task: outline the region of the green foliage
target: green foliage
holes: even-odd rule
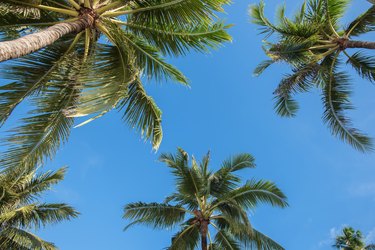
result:
[[[44,191],[49,190],[51,186],[61,181],[64,177],[66,169],[62,168],[54,172],[50,171],[43,173],[37,173],[36,170],[29,171],[19,168],[14,168],[13,170],[0,173],[0,225],[1,229],[0,234],[0,249],[15,249],[30,250],[34,249],[47,250],[52,250],[57,249],[55,245],[42,239],[27,230],[37,229],[48,225],[77,217],[78,213],[71,207],[62,203],[39,203],[38,199]]]
[[[364,237],[361,232],[362,231],[356,230],[355,230],[351,227],[346,227],[342,229],[342,234],[337,236],[335,239],[335,244],[332,246],[338,249],[353,250],[371,250],[375,249],[375,244],[371,244],[367,245],[365,243]]]
[[[43,163],[45,157],[52,158],[61,144],[67,140],[74,121],[73,118],[66,117],[62,111],[76,105],[78,95],[80,90],[77,87],[77,75],[81,67],[82,57],[74,53],[69,53],[68,49],[59,49],[54,45],[38,54],[33,54],[19,60],[12,66],[12,72],[17,72],[17,75],[9,74],[9,77],[14,77],[16,81],[21,79],[22,85],[18,82],[7,85],[2,89],[9,91],[1,93],[6,97],[0,108],[5,110],[4,115],[8,114],[27,96],[32,95],[31,100],[35,107],[29,111],[28,116],[21,120],[21,124],[9,131],[8,136],[2,140],[9,149],[0,156],[3,168],[18,168],[31,169]],[[26,73],[21,71],[31,66],[33,64],[34,68]],[[44,60],[37,61],[36,58],[43,58]],[[52,76],[54,81],[49,80]],[[2,119],[6,120],[7,116]],[[17,88],[10,88],[13,86]]]
[[[171,80],[188,86],[188,80],[179,70],[165,60],[164,55],[179,56],[193,50],[205,53],[231,39],[226,30],[230,27],[217,18],[217,12],[223,12],[223,4],[229,4],[229,0],[178,0],[126,1],[111,0],[107,1],[89,1],[96,6],[90,6],[97,14],[96,25],[88,28],[76,35],[66,35],[55,43],[30,55],[2,64],[0,77],[8,81],[0,85],[0,127],[4,124],[17,105],[30,99],[33,106],[27,116],[22,119],[17,127],[12,129],[3,142],[7,149],[1,156],[2,167],[9,168],[21,166],[30,168],[43,163],[44,159],[53,157],[60,145],[66,141],[76,118],[84,116],[88,118],[76,126],[82,126],[104,115],[115,108],[123,114],[123,120],[129,125],[139,131],[145,140],[150,140],[154,149],[158,149],[162,140],[161,111],[152,98],[147,94],[142,82],[143,76],[156,81]],[[80,13],[76,5],[64,0],[3,0],[0,5],[0,39],[5,41],[32,33],[62,22],[69,23],[76,20]]]
[[[283,208],[287,206],[286,196],[282,192],[273,182],[261,180],[257,181],[251,180],[243,184],[241,179],[235,172],[248,168],[255,168],[254,158],[249,154],[239,154],[225,160],[217,171],[209,171],[210,154],[205,155],[199,163],[193,156],[190,161],[188,154],[183,149],[179,148],[176,154],[165,153],[160,156],[160,161],[165,163],[170,168],[176,183],[176,192],[166,198],[165,203],[149,203],[139,202],[127,204],[124,210],[124,218],[131,221],[126,228],[138,224],[142,224],[156,228],[170,228],[179,225],[181,229],[173,236],[171,246],[167,249],[184,249],[194,250],[199,244],[201,237],[209,237],[208,249],[248,249],[248,247],[256,247],[262,250],[283,250],[281,246],[270,238],[254,229],[251,224],[246,211],[253,211],[258,204],[269,204],[273,206]],[[201,232],[208,230],[206,236]]]
[[[361,52],[357,51],[351,55],[346,52],[351,36],[367,33],[374,30],[374,5],[348,25],[348,28],[340,28],[340,20],[349,4],[349,0],[307,0],[292,19],[285,17],[285,6],[279,7],[274,24],[264,16],[264,1],[249,8],[253,23],[258,25],[261,32],[265,34],[267,38],[273,34],[277,35],[276,42],[271,43],[265,40],[264,51],[270,59],[260,63],[254,71],[254,75],[258,76],[266,69],[275,62],[284,62],[290,65],[292,72],[281,79],[280,83],[274,92],[275,98],[275,110],[280,116],[291,117],[295,116],[299,106],[294,97],[296,94],[310,91],[314,86],[322,90],[323,95],[322,99],[325,109],[323,119],[331,129],[332,134],[347,142],[355,148],[361,151],[368,151],[373,149],[372,140],[357,129],[353,128],[350,119],[346,117],[346,111],[352,108],[349,101],[350,88],[348,77],[336,72],[342,60],[343,54],[348,58],[347,63],[351,65],[361,77],[370,81],[374,81],[374,72],[373,56],[365,55]]]

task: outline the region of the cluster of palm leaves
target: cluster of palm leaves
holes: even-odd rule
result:
[[[52,158],[62,143],[66,142],[77,117],[87,117],[75,127],[84,125],[115,109],[121,113],[124,121],[139,131],[144,138],[151,141],[154,149],[158,148],[162,139],[161,112],[151,96],[147,94],[143,84],[143,80],[172,81],[188,86],[188,80],[180,71],[166,61],[166,57],[182,56],[191,51],[206,53],[231,39],[226,30],[230,27],[216,16],[230,0],[4,0],[0,1],[0,62],[0,78],[6,80],[0,84],[0,128],[19,105],[27,100],[29,111],[16,127],[10,130],[2,142],[6,149],[0,156],[0,249],[33,249],[46,250],[57,249],[52,243],[43,240],[31,232],[42,226],[76,217],[78,213],[67,204],[52,204],[38,202],[39,195],[64,178],[65,168],[40,174],[36,168],[48,158]],[[264,16],[264,2],[250,8],[253,20],[268,38],[275,33],[279,36],[275,43],[266,41],[264,49],[270,59],[260,64],[254,72],[258,75],[275,62],[286,62],[292,67],[292,73],[283,78],[275,92],[277,112],[283,116],[294,116],[299,107],[292,95],[308,91],[314,86],[320,88],[325,109],[323,118],[334,134],[363,152],[372,149],[371,139],[353,127],[345,112],[351,108],[349,76],[341,68],[343,59],[355,69],[360,77],[375,83],[375,63],[372,56],[358,49],[375,49],[375,42],[357,41],[352,38],[375,30],[375,1],[371,0],[369,9],[345,27],[341,27],[339,22],[350,0],[307,0],[292,19],[285,17],[285,5],[279,9],[277,23],[273,24]],[[180,226],[181,230],[174,235],[169,249],[194,249],[201,243],[201,249],[283,249],[279,244],[252,227],[248,214],[261,202],[283,208],[288,205],[284,193],[272,182],[251,180],[243,184],[236,171],[255,167],[253,156],[246,154],[240,154],[225,160],[217,171],[208,170],[211,155],[207,154],[199,163],[193,156],[191,162],[185,150],[179,149],[176,154],[162,154],[160,160],[168,166],[176,179],[176,191],[162,203],[130,203],[125,206],[124,217],[132,222],[128,225],[142,224],[158,228]],[[365,245],[361,232],[346,227],[336,241],[335,247],[350,250],[375,249],[374,245]],[[40,42],[25,43],[27,39]]]
[[[188,85],[188,80],[179,70],[166,62],[165,57],[184,55],[191,50],[205,53],[231,39],[225,29],[230,28],[215,16],[229,0],[81,0],[1,0],[0,5],[0,53],[11,46],[24,44],[20,41],[36,35],[48,37],[53,32],[61,32],[61,23],[66,27],[76,27],[44,47],[39,44],[34,43],[32,48],[25,52],[14,50],[14,56],[5,59],[20,57],[13,60],[1,63],[0,76],[5,81],[0,84],[0,127],[4,124],[17,107],[26,100],[31,107],[27,114],[16,127],[10,130],[2,142],[6,150],[0,157],[2,198],[1,199],[0,239],[1,249],[54,249],[53,245],[26,231],[32,227],[36,228],[43,224],[77,216],[75,212],[69,207],[63,204],[43,204],[33,203],[37,194],[62,178],[64,170],[35,177],[35,167],[43,164],[46,158],[52,158],[62,143],[67,141],[76,117],[88,117],[80,126],[102,116],[113,109],[117,109],[121,113],[125,122],[142,133],[145,139],[150,139],[156,150],[162,141],[161,112],[151,96],[147,94],[142,82],[145,78],[160,81],[168,80]],[[87,19],[91,19],[82,30],[77,30],[80,24]]]
[[[41,194],[63,179],[66,171],[65,167],[55,171],[50,171],[40,174],[35,170],[26,172],[20,169],[14,171],[10,171],[6,173],[0,173],[0,249],[9,249],[28,250],[32,249],[45,250],[53,250],[57,249],[53,243],[45,241],[31,232],[37,229],[48,224],[55,223],[77,217],[78,213],[71,207],[65,204],[59,203],[43,203],[38,201]]]
[[[160,229],[173,227],[179,225],[182,229],[173,236],[171,245],[168,249],[191,250],[195,249],[201,241],[202,250],[213,249],[230,249],[234,250],[247,249],[273,250],[284,249],[277,243],[251,226],[247,212],[254,212],[255,207],[261,203],[283,208],[288,205],[284,194],[273,182],[261,180],[250,180],[243,184],[235,172],[248,168],[255,168],[254,159],[250,154],[239,154],[224,161],[217,171],[209,171],[210,156],[209,152],[199,163],[193,156],[190,163],[188,154],[179,148],[176,154],[162,154],[159,159],[169,167],[176,181],[176,192],[167,197],[163,203],[150,203],[138,202],[127,204],[124,209],[124,218],[132,221],[127,227],[137,224],[145,225]]]
[[[280,7],[277,13],[277,23],[273,23],[264,16],[264,2],[252,7],[250,11],[254,23],[261,26],[261,31],[268,38],[274,33],[278,35],[275,42],[265,41],[264,49],[270,59],[263,62],[253,72],[258,75],[275,62],[285,62],[291,66],[293,72],[284,77],[274,92],[276,101],[275,109],[280,116],[294,116],[298,108],[298,103],[292,98],[295,94],[309,91],[313,86],[322,89],[322,101],[325,109],[323,119],[331,129],[332,133],[350,144],[358,150],[365,151],[372,149],[371,139],[353,127],[350,120],[346,116],[345,111],[353,108],[350,102],[350,79],[346,71],[341,68],[343,59],[356,70],[359,76],[375,83],[375,62],[369,54],[358,50],[358,48],[375,49],[375,42],[354,41],[353,38],[375,30],[375,2],[370,0],[370,8],[342,29],[339,21],[349,4],[350,0],[307,0],[292,19],[285,17],[285,6]],[[354,53],[350,53],[349,49],[354,49]]]
[[[8,150],[1,156],[1,167],[10,168],[21,166],[31,168],[41,163],[45,157],[53,157],[60,144],[67,140],[76,117],[89,117],[77,126],[85,124],[115,109],[122,113],[123,118],[131,127],[140,131],[145,139],[150,139],[155,149],[159,147],[162,138],[161,111],[152,98],[146,92],[141,79],[148,78],[158,81],[169,80],[187,85],[189,81],[181,72],[165,61],[164,56],[179,56],[191,51],[207,52],[211,48],[216,48],[231,37],[225,32],[228,27],[216,17],[216,13],[222,11],[222,5],[229,3],[229,0],[101,0],[84,1],[66,0],[3,0],[0,4],[0,51],[2,45],[1,41],[7,41],[39,32],[49,32],[45,28],[53,29],[55,25],[63,23],[69,25],[86,17],[88,11],[94,20],[93,24],[76,34],[67,34],[52,44],[36,52],[17,59],[2,63],[0,77],[8,82],[0,84],[0,126],[4,123],[21,102],[28,100],[32,107],[27,116],[22,119],[20,125],[10,131],[5,141]]]
[[[375,244],[371,244],[367,245],[364,241],[364,238],[360,230],[355,230],[351,227],[344,227],[342,231],[342,235],[338,235],[335,240],[335,244],[332,246],[338,249],[347,250],[375,250]]]

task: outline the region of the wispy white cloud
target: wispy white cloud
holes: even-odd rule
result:
[[[333,244],[336,237],[341,234],[343,228],[349,226],[344,224],[339,227],[332,227],[329,231],[329,237],[327,234],[327,238],[323,240],[321,240],[318,244],[319,248],[323,248],[329,246]],[[375,242],[375,227],[367,233],[365,237],[365,240],[366,244],[374,244]]]
[[[349,189],[349,193],[354,196],[365,197],[371,197],[375,199],[375,182],[369,182],[367,183],[362,183],[357,186],[353,186]]]
[[[320,249],[321,248],[329,245],[333,245],[332,244],[335,238],[340,232],[342,227],[344,227],[344,224],[343,226],[339,228],[333,227],[329,230],[329,234],[328,234],[326,239],[322,240],[318,243]]]
[[[368,234],[367,234],[365,238],[365,242],[368,244],[372,244],[370,243],[374,244],[375,242],[375,227],[371,230],[370,230]]]

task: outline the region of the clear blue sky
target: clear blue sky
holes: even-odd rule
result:
[[[150,144],[145,142],[120,119],[121,115],[115,112],[85,126],[74,130],[68,143],[63,146],[54,160],[44,167],[45,171],[68,164],[69,170],[65,180],[48,195],[47,200],[70,203],[82,213],[79,219],[51,226],[37,233],[45,239],[54,242],[63,250],[147,250],[162,249],[168,246],[173,231],[157,231],[142,226],[134,227],[126,232],[121,231],[126,224],[122,217],[123,204],[136,201],[160,202],[173,191],[173,180],[166,167],[156,161],[161,152],[175,152],[178,145],[199,158],[210,149],[212,154],[211,168],[217,168],[222,160],[230,155],[241,152],[249,152],[256,158],[257,168],[240,173],[244,179],[261,178],[275,181],[288,196],[290,207],[284,210],[261,205],[250,218],[254,226],[280,243],[288,250],[306,249],[310,250],[331,249],[331,235],[344,225],[350,225],[362,231],[375,241],[375,154],[362,154],[332,136],[321,120],[323,110],[319,91],[298,96],[301,108],[296,119],[278,118],[273,109],[272,93],[280,78],[288,69],[282,65],[273,66],[258,78],[252,77],[252,71],[258,62],[266,58],[261,49],[262,36],[258,36],[255,25],[250,23],[247,12],[250,1],[238,0],[226,8],[226,21],[235,25],[230,31],[234,42],[208,55],[195,54],[171,60],[176,65],[190,78],[192,88],[188,89],[173,83],[156,84],[152,82],[147,84],[147,88],[163,111],[164,138],[159,152],[152,152]],[[356,126],[375,137],[374,87],[368,82],[353,78],[353,102],[358,109],[350,113]],[[369,4],[363,0],[354,0],[347,17],[353,17],[368,8]],[[276,5],[280,1],[268,0],[266,5],[268,16],[273,17]],[[303,0],[286,0],[287,8],[290,15]],[[374,35],[366,37],[374,40]]]

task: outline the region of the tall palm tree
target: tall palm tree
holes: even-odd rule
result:
[[[372,244],[366,245],[362,234],[361,231],[357,230],[356,231],[351,227],[344,227],[342,231],[342,235],[337,236],[335,240],[335,244],[332,246],[338,249],[347,250],[375,250],[375,244]]]
[[[163,203],[151,203],[137,202],[127,204],[124,209],[124,218],[132,221],[126,228],[136,224],[141,224],[157,228],[169,228],[180,224],[181,230],[173,236],[171,245],[168,249],[188,250],[197,248],[200,241],[202,250],[213,249],[229,249],[234,250],[247,248],[266,249],[283,249],[280,245],[267,236],[258,231],[251,226],[247,211],[253,212],[258,204],[264,203],[283,208],[287,206],[286,196],[274,183],[263,180],[250,180],[242,184],[240,177],[236,175],[236,171],[255,167],[254,158],[248,154],[239,154],[224,161],[218,171],[210,171],[208,167],[210,160],[209,153],[198,163],[193,156],[189,167],[189,155],[183,150],[179,148],[176,154],[162,154],[159,159],[168,166],[176,179],[176,192],[167,197]]]
[[[41,162],[45,156],[52,157],[61,143],[67,140],[75,117],[89,116],[87,120],[76,126],[80,126],[102,116],[114,108],[122,112],[124,120],[132,127],[140,131],[145,139],[151,139],[154,149],[158,148],[162,139],[161,112],[152,97],[148,96],[141,81],[142,75],[157,80],[172,80],[188,86],[187,78],[177,69],[165,61],[164,56],[176,56],[183,55],[193,50],[200,52],[208,52],[210,48],[217,48],[223,43],[231,39],[225,30],[229,27],[216,17],[216,13],[222,11],[223,4],[228,4],[230,0],[83,0],[1,0],[0,5],[0,61],[18,57],[0,65],[0,78],[4,79],[0,85],[0,126],[6,121],[18,104],[28,98],[34,107],[22,121],[21,125],[15,128],[5,140],[9,147],[0,160],[4,167],[10,168],[22,165],[29,167]]]
[[[261,26],[261,30],[268,38],[274,33],[278,35],[275,42],[265,41],[264,49],[270,59],[260,63],[254,72],[256,76],[260,74],[268,67],[275,62],[284,62],[290,65],[292,72],[284,77],[274,92],[276,101],[275,108],[279,115],[288,117],[295,116],[298,109],[298,103],[292,98],[295,94],[309,91],[313,86],[322,90],[322,101],[325,109],[323,117],[324,122],[331,128],[332,134],[347,142],[360,151],[367,151],[372,149],[372,140],[351,125],[351,121],[345,116],[345,111],[353,108],[349,100],[351,87],[348,73],[341,67],[344,60],[355,69],[360,77],[375,83],[375,57],[357,49],[375,49],[375,42],[353,40],[355,37],[373,32],[375,28],[375,0],[370,0],[370,8],[343,28],[339,22],[349,4],[350,0],[306,0],[299,11],[290,19],[285,16],[285,5],[278,9],[276,23],[272,23],[264,16],[264,3],[251,7],[250,12],[254,23]]]
[[[62,203],[44,203],[38,201],[42,193],[49,189],[53,185],[57,183],[63,179],[66,171],[65,167],[54,172],[50,171],[41,174],[37,174],[35,170],[29,172],[21,171],[21,169],[0,173],[0,249],[36,250],[34,249],[45,250],[52,250],[57,249],[53,243],[45,241],[30,231],[31,230],[39,229],[42,226],[67,220],[77,217],[78,213],[71,207]]]

